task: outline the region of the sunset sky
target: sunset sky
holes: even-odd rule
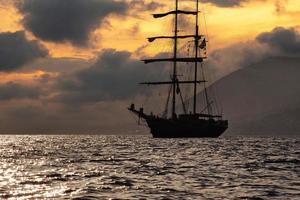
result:
[[[62,132],[75,133],[85,131],[116,131],[120,128],[134,126],[134,121],[126,111],[126,107],[137,94],[141,95],[135,87],[138,81],[159,76],[153,69],[146,67],[138,60],[147,56],[154,56],[170,49],[167,42],[158,45],[148,44],[146,38],[151,36],[172,34],[172,16],[164,19],[153,19],[151,14],[168,11],[174,7],[174,0],[0,0],[0,132],[7,133],[21,133],[38,132],[53,133]],[[251,56],[250,63],[256,62],[270,56],[300,56],[300,22],[300,0],[202,0],[200,5],[201,11],[200,18],[202,34],[208,34],[208,65],[214,69],[219,78],[237,69],[244,67]],[[192,9],[195,4],[194,0],[180,0],[180,8]],[[183,26],[188,28],[192,18]]]

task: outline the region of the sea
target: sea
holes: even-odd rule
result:
[[[84,135],[28,136],[6,136],[0,136],[0,199],[193,199],[209,199],[213,200],[222,199],[248,199],[252,200],[269,199],[300,199],[300,139],[275,138],[224,137],[219,139],[154,139],[149,136],[104,136]]]

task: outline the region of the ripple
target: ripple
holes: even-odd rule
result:
[[[299,141],[294,139],[260,138],[233,138],[184,140],[164,139],[155,139],[145,136],[56,136],[3,136],[0,148],[0,199],[14,198],[27,199],[99,199],[300,199],[299,187],[300,183],[299,174],[300,170]]]
[[[276,159],[269,159],[264,161],[264,163],[270,163],[285,164],[300,164],[300,160],[298,159],[289,159],[280,158]]]

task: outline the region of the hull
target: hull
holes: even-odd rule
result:
[[[146,121],[149,127],[154,138],[216,138],[220,136],[227,130],[228,126],[228,120],[220,120],[198,119],[190,120],[174,119],[152,118],[147,118]]]

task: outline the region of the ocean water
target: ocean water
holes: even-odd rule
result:
[[[210,139],[153,139],[149,136],[0,136],[0,199],[214,199],[300,199],[300,140],[295,139],[263,138],[232,138]]]

